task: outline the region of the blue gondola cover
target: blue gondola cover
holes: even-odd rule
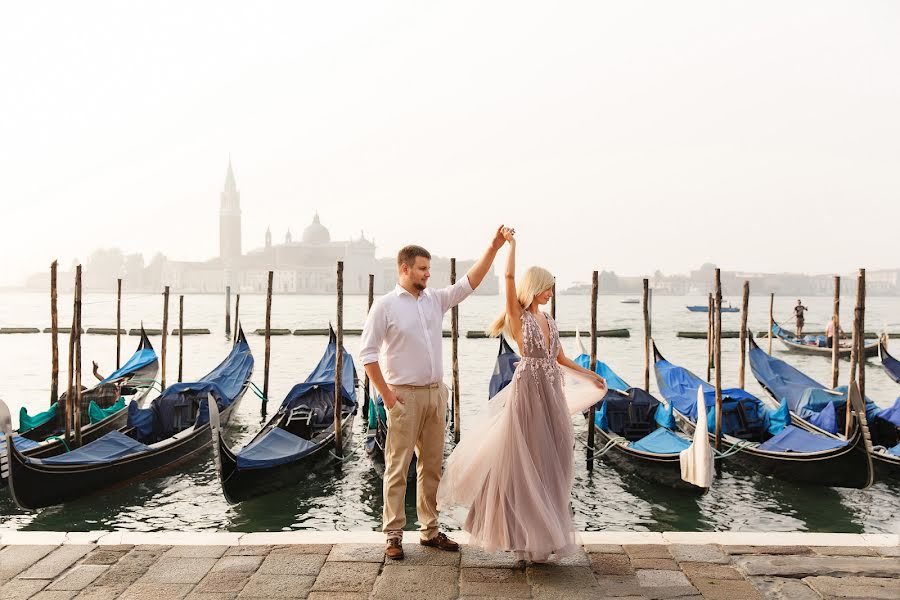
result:
[[[73,464],[101,464],[108,463],[121,458],[150,451],[149,447],[117,431],[113,431],[83,447],[61,455],[40,459],[27,459],[29,463],[38,464],[58,465]]]
[[[900,397],[898,397],[893,406],[882,410],[876,416],[891,423],[900,428]]]
[[[673,454],[678,453],[690,446],[691,442],[683,438],[677,434],[667,429],[662,428],[658,428],[648,435],[630,445],[635,449],[645,452],[657,454]]]
[[[847,442],[812,433],[794,426],[788,426],[781,433],[757,447],[761,450],[783,452],[809,453],[829,450],[845,446]]]
[[[900,384],[900,361],[885,352],[881,357],[883,367],[891,379]]]
[[[101,384],[115,381],[129,375],[157,361],[157,355],[152,348],[141,348],[134,353],[124,365],[100,382]]]
[[[21,452],[24,452],[39,445],[39,442],[30,439],[19,435],[13,435],[12,438],[14,447]],[[6,451],[6,442],[5,437],[0,437],[0,452]]]
[[[660,403],[655,412],[654,418],[657,424],[664,428],[674,430],[678,427],[674,415],[673,408],[671,403],[666,404]]]
[[[768,431],[773,435],[777,435],[786,427],[791,424],[791,419],[789,407],[786,400],[782,400],[778,408],[771,411],[770,410]]]
[[[290,462],[301,457],[317,446],[314,442],[292,434],[276,426],[256,441],[242,449],[237,456],[237,466],[242,469],[266,468]]]
[[[809,422],[823,430],[833,434],[837,433],[837,418],[835,406],[835,403],[829,403],[820,411],[810,416]]]
[[[608,388],[621,391],[625,391],[629,389],[629,385],[614,372],[608,365],[601,361],[597,360],[595,372],[605,379]],[[573,362],[586,369],[590,370],[590,357],[586,354],[580,354]]]
[[[607,412],[607,406],[605,402],[601,402],[600,407],[596,410],[595,415],[595,422],[596,426],[605,431],[608,431]]]

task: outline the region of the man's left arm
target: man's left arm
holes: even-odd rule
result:
[[[492,265],[498,251],[505,243],[505,239],[502,234],[503,224],[497,230],[488,248],[470,269],[465,276],[452,285],[439,291],[444,312],[457,305],[475,290],[483,280]]]

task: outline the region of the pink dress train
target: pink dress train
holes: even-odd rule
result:
[[[544,561],[552,554],[560,556],[573,552],[578,546],[570,511],[570,498],[573,479],[573,427],[570,416],[601,400],[604,392],[581,374],[560,367],[556,360],[560,347],[556,323],[548,316],[550,340],[548,349],[535,316],[526,311],[522,318],[523,345],[522,356],[511,383],[489,402],[492,416],[465,436],[449,457],[438,492],[438,506],[459,521],[470,535],[470,543],[490,551],[501,550],[513,551],[521,559]]]

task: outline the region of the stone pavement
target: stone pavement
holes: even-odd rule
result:
[[[257,543],[223,544],[205,543],[202,535],[191,535],[200,545],[185,545],[185,536],[170,540],[178,544],[84,543],[74,534],[55,539],[59,543],[32,543],[20,534],[12,545],[0,546],[0,599],[166,599],[306,598],[313,600],[504,598],[581,599],[615,598],[625,600],[673,598],[723,600],[766,599],[812,600],[838,598],[900,599],[900,549],[892,536],[882,536],[881,545],[866,545],[865,535],[848,538],[854,545],[737,545],[733,536],[728,543],[670,543],[662,538],[649,538],[667,543],[586,543],[581,552],[554,564],[530,565],[524,572],[516,569],[516,560],[506,553],[488,554],[467,545],[458,553],[447,553],[417,545],[414,535],[405,537],[406,560],[385,562],[381,543]],[[258,542],[277,542],[280,534],[260,535]],[[709,533],[685,539],[710,540]]]

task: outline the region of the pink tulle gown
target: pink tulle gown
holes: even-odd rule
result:
[[[490,551],[501,550],[513,551],[521,560],[546,561],[552,553],[560,557],[578,548],[570,511],[570,497],[573,480],[573,427],[570,416],[599,401],[604,392],[579,373],[566,369],[565,382],[562,369],[556,361],[560,348],[557,326],[549,316],[550,339],[548,349],[535,316],[525,310],[522,323],[523,349],[512,382],[490,401],[491,417],[466,434],[449,458],[438,492],[439,508],[455,517],[470,535],[470,543]]]

